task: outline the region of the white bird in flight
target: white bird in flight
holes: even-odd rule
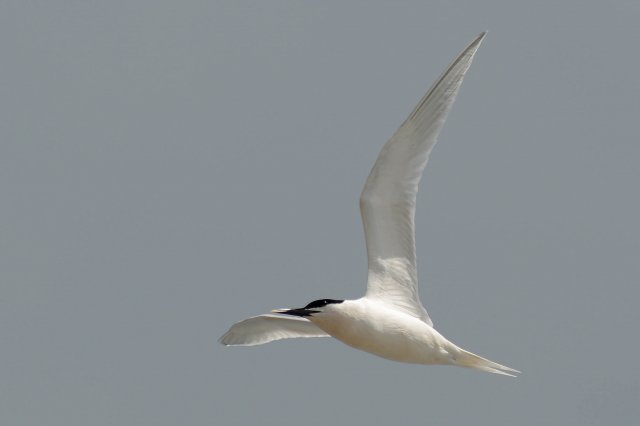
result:
[[[280,339],[304,337],[333,337],[350,346],[390,360],[408,363],[453,365],[511,376],[519,371],[491,361],[460,348],[436,331],[418,296],[414,222],[418,185],[430,154],[465,75],[486,32],[482,32],[464,49],[421,100],[409,116],[383,148],[366,182],[360,198],[360,208],[365,234],[368,258],[368,279],[366,295],[358,300],[325,299],[313,301],[303,308],[274,310],[269,314],[259,315],[236,323],[218,340],[225,345],[257,345]]]

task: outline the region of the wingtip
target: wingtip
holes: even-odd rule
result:
[[[480,44],[486,36],[488,32],[487,30],[483,31],[471,42],[471,46]]]

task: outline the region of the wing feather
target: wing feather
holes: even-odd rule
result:
[[[265,314],[246,319],[234,324],[218,341],[224,345],[238,345],[249,346],[258,345],[281,339],[307,337],[329,337],[326,333],[309,321],[300,317],[287,316],[274,314]]]
[[[368,255],[369,273],[366,297],[381,299],[408,313],[421,319],[432,326],[432,322],[420,301],[417,284],[414,220],[418,185],[430,154],[465,75],[480,44],[486,33],[483,32],[461,52],[421,100],[409,116],[383,148],[365,184],[360,200],[360,204]]]

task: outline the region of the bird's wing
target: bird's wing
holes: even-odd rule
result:
[[[263,344],[276,340],[288,338],[311,337],[326,337],[330,336],[312,323],[304,318],[271,314],[265,314],[246,319],[234,324],[218,341],[225,345],[235,345],[250,346]]]
[[[486,33],[482,33],[462,51],[421,100],[409,116],[383,148],[365,184],[360,200],[360,206],[367,247],[369,271],[366,297],[380,299],[432,325],[430,319],[418,296],[414,225],[414,218],[418,185],[432,149],[475,53]]]

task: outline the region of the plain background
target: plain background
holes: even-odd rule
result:
[[[638,125],[640,114],[640,2],[560,1],[266,2],[216,1],[0,1],[0,424],[5,425],[414,425],[634,425],[640,414],[639,324],[640,226]],[[365,291],[366,261],[357,198],[380,148],[454,56],[482,30],[490,30],[474,61],[433,155],[419,193],[417,236],[422,298],[440,332],[465,348],[523,371],[517,380],[458,368],[405,365],[380,359],[325,338],[287,341],[251,348],[225,348],[215,341],[233,322],[278,307],[297,307],[319,298],[357,298]]]

